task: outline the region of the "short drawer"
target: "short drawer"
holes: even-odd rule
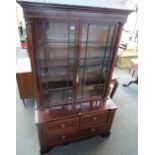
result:
[[[86,128],[80,129],[79,131],[79,135],[82,137],[88,137],[92,135],[92,136],[97,134],[104,133],[106,128],[106,125],[108,124],[100,124],[98,125],[90,126]]]
[[[84,115],[81,117],[80,127],[81,125],[81,127],[86,126],[90,124],[92,124],[102,121],[103,122],[107,122],[108,120],[109,112],[107,109],[107,111],[99,113],[90,114]]]
[[[67,133],[63,133],[52,135],[48,135],[47,138],[47,143],[50,147],[52,145],[63,144],[69,142],[73,140],[76,140],[78,137],[78,132],[76,131],[74,132]]]
[[[48,122],[46,125],[46,130],[47,134],[51,134],[57,132],[61,132],[67,130],[78,129],[79,125],[79,118],[77,117],[78,118],[65,119],[57,121]]]

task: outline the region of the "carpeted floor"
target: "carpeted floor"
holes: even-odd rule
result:
[[[138,89],[137,85],[132,85],[126,88],[121,85],[124,83],[128,83],[132,79],[131,76],[126,69],[121,69],[115,68],[115,73],[119,79],[119,86],[117,91],[114,97],[113,96],[113,101],[117,104],[119,108],[116,114],[112,128],[110,138],[103,138],[99,136],[86,140],[84,140],[63,146],[58,146],[53,148],[47,155],[138,155],[138,129],[137,125],[138,115],[138,104],[137,100],[138,98]],[[18,89],[17,87],[17,92],[16,121],[16,139],[17,143],[16,148],[17,155],[39,155],[39,147],[36,126],[35,128],[34,121],[34,99],[27,99],[25,108],[19,97]],[[27,54],[25,50],[17,49],[17,58],[27,57]]]

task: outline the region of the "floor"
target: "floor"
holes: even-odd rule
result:
[[[78,142],[69,144],[67,145],[54,147],[50,152],[45,155],[95,155],[138,155],[138,126],[137,128],[138,120],[138,87],[134,84],[126,88],[121,85],[135,78],[135,77],[132,78],[127,69],[121,69],[115,68],[115,73],[119,79],[119,86],[117,91],[112,100],[117,104],[119,108],[116,114],[112,128],[110,138],[102,138],[101,136],[97,136],[93,138],[87,140],[83,140]],[[27,99],[25,108],[22,101],[19,97],[18,89],[17,87],[17,92],[16,121],[16,139],[17,143],[16,147],[17,155],[39,155],[39,146],[38,142],[37,131],[34,122],[34,99]],[[17,51],[17,59],[19,58],[28,57],[26,50],[18,48]]]

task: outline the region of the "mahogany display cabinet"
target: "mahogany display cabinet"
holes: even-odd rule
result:
[[[79,1],[70,0],[66,1],[59,1],[51,0],[44,1],[40,0],[36,1],[28,1],[17,1],[22,6],[26,23],[26,28],[28,44],[28,48],[31,61],[36,102],[35,117],[40,145],[40,150],[41,154],[47,152],[52,146],[69,143],[78,140],[91,137],[99,134],[103,136],[109,136],[117,106],[115,104],[108,96],[110,83],[112,76],[114,67],[114,63],[123,25],[126,21],[128,15],[132,10],[126,8],[124,4],[120,3],[116,3],[114,4],[110,1],[101,0]]]

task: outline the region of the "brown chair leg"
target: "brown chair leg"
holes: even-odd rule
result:
[[[24,107],[26,105],[25,100],[24,98],[23,101]]]
[[[110,97],[112,98],[114,95],[118,87],[119,83],[116,79],[115,81],[113,81],[114,86],[111,92]]]
[[[135,71],[133,71],[132,78],[134,75]]]
[[[127,84],[123,84],[124,87],[128,87],[130,85],[134,83],[138,85],[138,76],[137,79],[133,81],[131,81]]]

